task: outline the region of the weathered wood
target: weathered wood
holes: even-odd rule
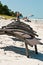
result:
[[[14,28],[8,28],[5,30],[11,30],[15,31],[15,29],[18,29],[26,31],[28,33],[32,33],[30,34],[34,37],[35,36],[39,36],[37,34],[32,32],[33,31],[26,29],[28,28],[23,27],[19,27],[19,25],[17,28],[17,26]]]
[[[30,41],[28,40],[33,39],[27,34],[25,34],[21,32],[16,32],[18,31],[14,32],[11,32],[5,31],[5,34],[9,35],[14,36],[22,40],[27,42],[27,44],[29,44],[32,48],[34,44],[35,45],[38,43],[33,43],[33,44],[28,42]]]
[[[26,42],[25,43],[26,51],[26,55],[29,59],[28,49],[28,46]]]
[[[19,34],[15,32],[11,32],[5,31],[5,34],[12,36],[14,36],[24,41],[23,35],[22,37],[20,33]]]
[[[21,29],[0,29],[0,33],[2,30],[3,32],[6,31],[10,32],[13,31],[13,32],[18,31],[24,32],[24,34],[27,34],[31,36],[32,37],[33,37],[35,36],[31,33]]]
[[[16,29],[21,29],[31,33],[34,35],[38,36],[33,30],[30,26],[22,22],[19,21],[15,22],[17,21],[13,22],[6,26],[6,30],[7,28],[11,29],[9,28]]]
[[[2,29],[3,32],[6,32],[4,33],[10,35],[15,36],[23,40],[25,39],[30,46],[36,45],[36,43],[32,44],[33,43],[29,43],[29,39],[33,39],[34,37],[31,36],[33,35],[29,32],[28,34],[26,31],[18,29]]]
[[[2,29],[0,29],[0,34],[5,34],[17,37],[18,38],[25,42],[26,52],[26,56],[29,57],[28,52],[28,48],[27,44],[29,44],[32,48],[33,44],[35,46],[35,50],[36,54],[38,53],[37,50],[37,45],[36,47],[37,43],[29,43],[29,40],[34,40],[32,39],[36,37],[34,36],[38,36],[30,26],[24,23],[19,21],[20,22],[14,22],[6,26],[2,27]]]
[[[35,53],[38,54],[37,47],[35,44]]]

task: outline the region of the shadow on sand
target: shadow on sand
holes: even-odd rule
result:
[[[4,49],[4,51],[12,51],[18,54],[25,55],[26,55],[25,50],[26,52],[25,48],[22,48],[14,46],[8,46],[4,47],[0,47],[0,49]],[[43,54],[38,52],[38,54],[35,54],[35,52],[31,50],[29,50],[29,55],[30,53],[31,58],[41,60],[39,61],[43,61]]]

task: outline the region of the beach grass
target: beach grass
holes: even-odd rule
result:
[[[5,15],[0,14],[0,16],[1,16],[6,19],[9,19],[14,18],[15,19],[17,17]]]

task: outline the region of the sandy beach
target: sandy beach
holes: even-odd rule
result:
[[[34,47],[30,47],[28,44],[29,51],[29,55],[32,57],[28,58],[26,56],[25,50],[25,46],[24,42],[12,36],[4,35],[0,35],[0,65],[19,65],[17,64],[22,65],[43,65],[43,45],[39,45],[38,43],[37,47],[38,49],[38,54],[35,54],[34,49]],[[30,21],[32,22],[25,22],[25,23],[30,25],[37,33],[39,36],[40,37],[37,37],[42,44],[43,42],[43,23],[36,22]],[[12,22],[10,19],[8,20],[1,19],[0,22],[0,29],[3,25],[4,26]]]

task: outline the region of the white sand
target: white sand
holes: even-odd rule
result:
[[[17,64],[22,65],[43,65],[43,45],[37,45],[38,49],[38,55],[36,55],[34,51],[34,47],[32,47],[28,46],[29,50],[29,54],[31,57],[32,58],[27,58],[25,54],[25,46],[24,42],[20,41],[16,38],[12,36],[4,35],[0,35],[0,65],[19,65]],[[41,24],[33,22],[30,23],[26,22],[27,24],[31,25],[31,28],[32,26],[34,30],[38,32],[36,33],[40,36],[37,38],[42,39],[39,41],[43,43],[43,24],[39,25]],[[1,19],[0,22],[0,29],[3,25],[4,26],[12,22],[13,21],[7,20],[5,20]],[[15,41],[14,42],[14,40],[15,40]]]

